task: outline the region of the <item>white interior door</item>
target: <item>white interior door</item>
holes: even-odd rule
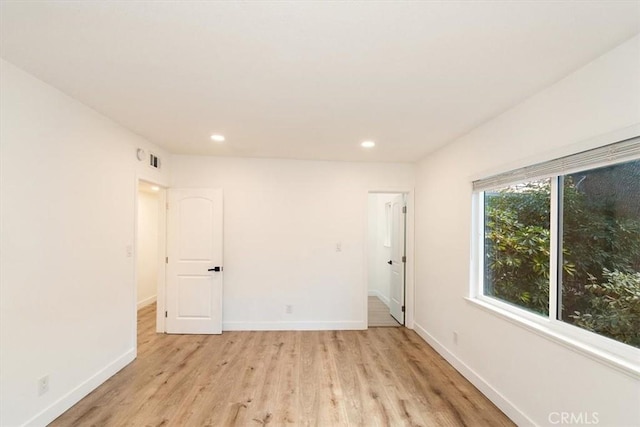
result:
[[[393,200],[391,204],[391,266],[390,301],[390,313],[399,323],[404,324],[404,294],[405,288],[404,284],[405,278],[405,223],[406,211],[404,199],[404,195],[398,195]]]
[[[167,268],[166,317],[166,332],[182,334],[220,334],[222,330],[222,287],[223,283],[222,260],[222,217],[223,211],[221,190],[207,189],[168,189],[167,244],[168,263]]]

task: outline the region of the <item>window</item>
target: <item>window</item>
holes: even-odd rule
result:
[[[549,265],[550,243],[550,179],[543,179],[504,187],[495,191],[485,191],[484,196],[484,293],[507,302],[538,313],[549,314]]]
[[[640,159],[610,166],[567,175],[560,177],[561,187],[561,248],[559,265],[563,266],[559,279],[559,297],[558,319],[636,347],[640,347]]]
[[[635,138],[604,147],[473,182],[478,206],[478,298],[528,319],[540,319],[548,327],[607,346],[609,341],[598,337],[605,337],[635,348],[640,348],[640,138]]]

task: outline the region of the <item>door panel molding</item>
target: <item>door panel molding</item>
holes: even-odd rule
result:
[[[223,208],[222,189],[168,189],[167,236],[167,250],[166,323],[166,333],[195,334],[222,334],[222,306],[223,272],[213,270],[215,266],[221,266],[223,260],[222,241],[223,226],[222,222]]]

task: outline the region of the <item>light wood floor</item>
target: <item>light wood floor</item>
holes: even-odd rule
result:
[[[497,408],[448,364],[412,331],[404,328],[375,328],[363,331],[226,332],[219,336],[154,334],[154,305],[139,311],[138,358],[52,423],[53,426],[255,426],[263,425],[366,426],[490,426],[513,425]]]
[[[368,296],[368,327],[400,327],[401,325],[390,315],[389,308],[382,300],[375,296]]]

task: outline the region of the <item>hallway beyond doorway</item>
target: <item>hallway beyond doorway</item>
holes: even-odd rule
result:
[[[384,302],[375,296],[368,296],[368,327],[398,327],[402,326],[390,315],[388,306],[384,304]]]

